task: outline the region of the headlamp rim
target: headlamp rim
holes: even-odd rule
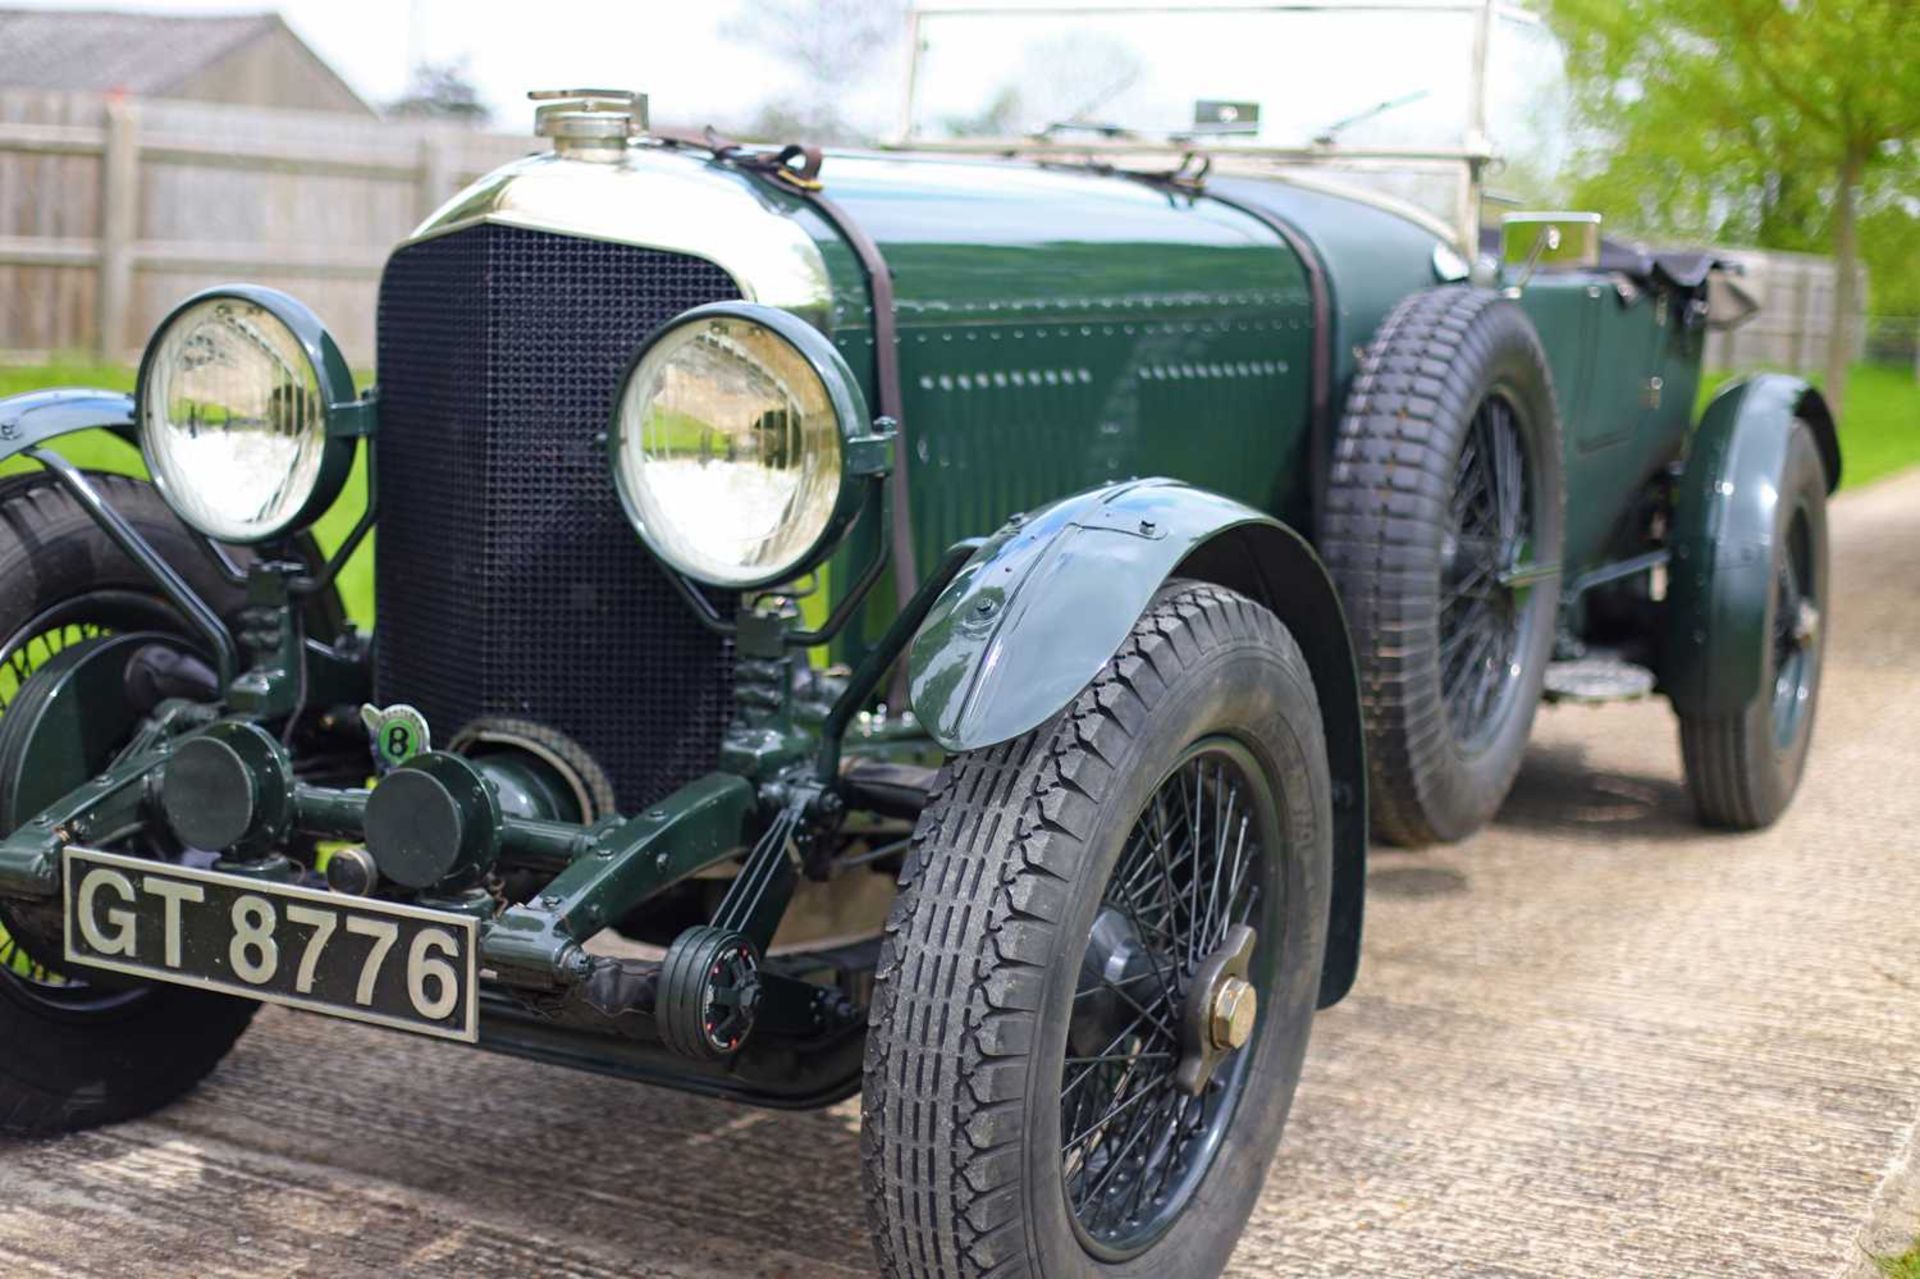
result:
[[[193,529],[214,540],[242,545],[257,545],[304,531],[326,513],[340,494],[353,464],[356,438],[363,431],[354,414],[360,409],[351,369],[327,327],[308,306],[285,292],[265,286],[230,282],[197,291],[177,303],[156,326],[142,353],[134,390],[134,423],[148,475],[172,511]],[[294,514],[269,529],[241,538],[204,529],[182,508],[164,471],[156,466],[149,442],[147,394],[154,360],[170,327],[192,308],[224,298],[250,303],[268,312],[294,336],[313,371],[324,400],[325,438],[320,466],[312,490]]]
[[[611,480],[624,514],[648,551],[667,570],[712,589],[753,593],[799,578],[823,565],[836,551],[875,486],[849,482],[862,477],[877,478],[887,472],[867,465],[873,441],[891,438],[875,432],[861,385],[835,344],[811,324],[788,311],[757,302],[723,301],[696,306],[670,319],[643,342],[625,366],[614,395],[607,434],[607,460]],[[810,547],[788,566],[746,581],[716,581],[679,562],[657,544],[622,476],[622,409],[632,382],[646,356],[682,329],[717,319],[729,319],[762,326],[798,353],[824,387],[839,431],[839,476],[833,511]]]

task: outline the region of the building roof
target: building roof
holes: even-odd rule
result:
[[[243,47],[282,32],[297,43],[337,82],[338,78],[274,13],[183,15],[86,10],[0,8],[0,88],[30,88],[123,93],[137,96],[160,97],[177,96],[194,78]],[[358,100],[342,81],[341,88]]]

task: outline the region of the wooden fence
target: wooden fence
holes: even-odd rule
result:
[[[1709,333],[1704,361],[1709,370],[1780,369],[1811,375],[1824,371],[1828,339],[1834,324],[1835,262],[1825,256],[1754,249],[1723,249],[1718,252],[1740,265],[1739,286],[1761,304],[1759,312],[1739,328]],[[1863,350],[1866,327],[1864,311],[1866,295],[1864,273],[1855,295],[1861,310],[1850,318],[1850,343],[1857,359]]]
[[[199,287],[239,278],[284,288],[313,305],[360,367],[372,365],[377,278],[385,257],[427,214],[472,178],[541,146],[532,137],[305,112],[37,91],[0,91],[0,358],[14,363],[86,351],[114,361],[131,359],[172,304]],[[1763,311],[1740,330],[1710,336],[1706,357],[1711,368],[1768,366],[1814,371],[1821,366],[1832,313],[1833,264],[1817,256],[1734,250],[1748,270],[1743,285],[1763,303]]]
[[[116,362],[134,356],[171,305],[198,287],[239,278],[287,289],[315,307],[356,365],[372,363],[376,278],[391,247],[471,178],[539,147],[534,138],[424,124],[380,122],[330,114],[36,91],[0,91],[0,355],[13,362],[86,351]]]

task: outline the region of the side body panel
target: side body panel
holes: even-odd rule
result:
[[[1216,177],[1207,188],[1236,201],[1266,209],[1288,222],[1313,244],[1327,277],[1332,307],[1332,410],[1338,416],[1362,354],[1389,311],[1407,295],[1437,285],[1433,254],[1441,241],[1432,231],[1389,210],[1316,188],[1280,179]]]
[[[1685,324],[1686,298],[1672,292],[1619,287],[1620,281],[1609,275],[1576,272],[1536,274],[1521,294],[1520,303],[1539,332],[1553,379],[1563,432],[1566,512],[1565,566],[1569,575],[1641,548],[1624,544],[1636,531],[1621,526],[1621,517],[1636,507],[1635,495],[1684,450],[1699,377],[1704,328]]]
[[[1066,493],[1139,474],[1170,474],[1285,517],[1303,512],[1312,313],[1305,268],[1267,226],[1237,210],[1106,175],[982,161],[835,155],[823,167],[826,190],[878,243],[891,269],[895,293],[917,558],[923,567],[954,541]],[[872,370],[872,320],[858,265],[823,221],[801,208],[796,213],[816,236],[834,281],[831,332],[857,372]]]

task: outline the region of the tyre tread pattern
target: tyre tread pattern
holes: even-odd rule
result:
[[[1771,689],[1775,663],[1770,655],[1764,660],[1762,690],[1744,711],[1722,715],[1679,714],[1681,750],[1687,786],[1700,820],[1706,825],[1733,831],[1754,831],[1773,825],[1789,805],[1802,777],[1818,704],[1817,682],[1794,748],[1784,751],[1776,744]],[[1804,499],[1808,505],[1814,548],[1815,589],[1824,600],[1829,579],[1826,514],[1827,477],[1810,427],[1797,423],[1790,442],[1788,471],[1780,481],[1783,500]],[[1784,553],[1784,534],[1774,539],[1773,555]],[[1764,641],[1771,643],[1771,618]]]
[[[1412,294],[1390,312],[1360,365],[1337,436],[1319,549],[1341,593],[1356,645],[1368,753],[1372,826],[1380,837],[1408,847],[1464,835],[1435,825],[1436,794],[1452,744],[1438,674],[1440,545],[1448,522],[1459,439],[1449,424],[1468,421],[1476,389],[1465,369],[1487,367],[1502,309],[1531,333],[1523,314],[1497,292],[1453,285]],[[1529,343],[1542,385],[1552,385],[1537,338]],[[1503,795],[1520,765],[1517,751],[1496,788]]]
[[[881,1270],[889,1276],[1021,1276],[1033,1274],[1022,1201],[1022,1143],[1029,1046],[1035,1039],[1052,935],[1069,908],[1072,877],[1092,815],[1117,779],[1110,767],[1182,666],[1219,644],[1256,639],[1299,657],[1296,642],[1271,613],[1236,593],[1207,584],[1181,583],[1158,596],[1108,665],[1058,718],[1014,740],[954,757],[941,769],[920,819],[886,930],[870,1014],[861,1145],[868,1212]]]
[[[194,1088],[225,1058],[251,1021],[259,1005],[236,998],[193,991],[163,990],[156,1006],[142,1010],[143,1029],[154,1049],[136,1079],[126,1086],[73,1093],[47,1091],[0,1069],[0,1135],[29,1138],[48,1137],[137,1119],[166,1106]]]
[[[156,1110],[193,1088],[226,1056],[259,1007],[248,1000],[158,985],[142,1007],[126,1012],[115,1025],[119,1045],[110,1052],[75,1026],[49,1021],[19,991],[0,990],[0,1134],[42,1137],[132,1119]],[[0,479],[0,616],[26,618],[36,615],[51,597],[90,583],[137,589],[147,586],[144,577],[52,476],[44,472]],[[147,535],[217,607],[236,608],[244,597],[218,579],[151,484],[117,474],[89,473],[90,481],[113,508]],[[9,1069],[9,1046],[40,1036],[39,1057],[63,1061],[65,1074]]]
[[[1750,757],[1751,749],[1767,750],[1766,744],[1755,744],[1746,716],[1699,718],[1682,715],[1680,721],[1684,773],[1699,816],[1705,824],[1736,830],[1756,830],[1770,823],[1774,815],[1754,787],[1755,762]]]

